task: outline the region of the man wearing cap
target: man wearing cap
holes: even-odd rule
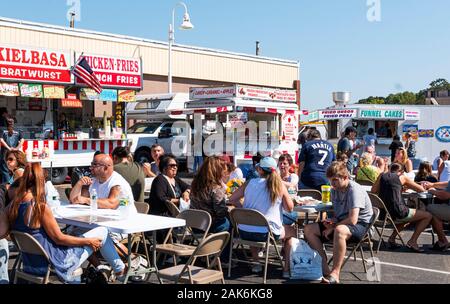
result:
[[[345,129],[344,137],[341,138],[338,143],[337,148],[337,152],[345,153],[348,157],[349,161],[347,163],[347,168],[350,173],[353,173],[353,171],[355,164],[353,160],[353,153],[359,149],[363,145],[357,145],[353,146],[352,142],[354,142],[356,137],[357,132],[355,128],[351,126],[350,126]]]

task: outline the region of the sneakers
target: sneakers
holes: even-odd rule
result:
[[[262,265],[258,265],[260,264],[252,266],[251,270],[253,274],[254,273],[259,273],[263,271],[263,269]]]
[[[138,255],[134,257],[134,260],[132,257],[131,264],[131,269],[135,271],[138,271],[148,267],[148,262],[146,259],[139,255]],[[130,278],[129,279],[134,282],[141,282],[146,280],[147,274],[139,274],[141,275],[130,276]]]

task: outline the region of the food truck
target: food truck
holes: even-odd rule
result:
[[[15,118],[15,130],[21,131],[24,139],[23,150],[26,154],[28,160],[41,161],[43,167],[50,169],[52,180],[56,185],[62,183],[74,167],[88,167],[92,161],[95,150],[110,154],[115,147],[127,144],[124,114],[125,104],[135,99],[135,95],[142,87],[142,75],[141,60],[134,58],[122,58],[76,52],[72,50],[56,50],[4,45],[0,44],[0,109]],[[98,94],[79,79],[73,76],[70,70],[81,54],[85,57],[102,86],[102,93]]]
[[[345,104],[315,111],[309,114],[309,121],[325,121],[327,128],[329,140],[336,143],[347,126],[352,126],[356,128],[357,132],[357,139],[362,141],[363,136],[367,134],[369,128],[373,128],[378,138],[378,143],[376,146],[377,155],[390,156],[389,144],[391,144],[393,135],[399,135],[401,140],[405,142],[405,133],[411,132],[416,143],[416,159],[413,166],[417,167],[421,160],[427,160],[432,162],[439,154],[439,152],[445,149],[450,150],[450,106],[442,105],[409,105],[361,104]]]
[[[189,125],[193,126],[194,131],[189,133],[191,143],[196,146],[195,132],[200,132],[203,137],[201,144],[206,155],[205,150],[209,149],[208,153],[228,155],[236,166],[245,163],[251,163],[252,156],[259,152],[266,156],[284,153],[289,153],[297,161],[298,153],[297,136],[299,124],[299,110],[296,91],[238,85],[216,87],[200,87],[190,88],[190,97],[183,110],[171,111],[172,115],[180,114],[186,114]],[[192,168],[194,155],[197,150],[192,148],[188,156],[188,168]],[[199,127],[202,131],[196,131]]]

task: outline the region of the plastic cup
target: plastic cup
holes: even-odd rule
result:
[[[331,186],[327,185],[323,185],[322,187],[321,185],[322,195],[322,203],[326,204],[330,204],[331,202]]]

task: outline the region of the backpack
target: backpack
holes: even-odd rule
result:
[[[290,265],[291,279],[297,279],[309,281],[319,281],[323,278],[322,267],[322,259],[318,252],[314,250],[303,240],[292,238],[292,246],[290,256]]]

